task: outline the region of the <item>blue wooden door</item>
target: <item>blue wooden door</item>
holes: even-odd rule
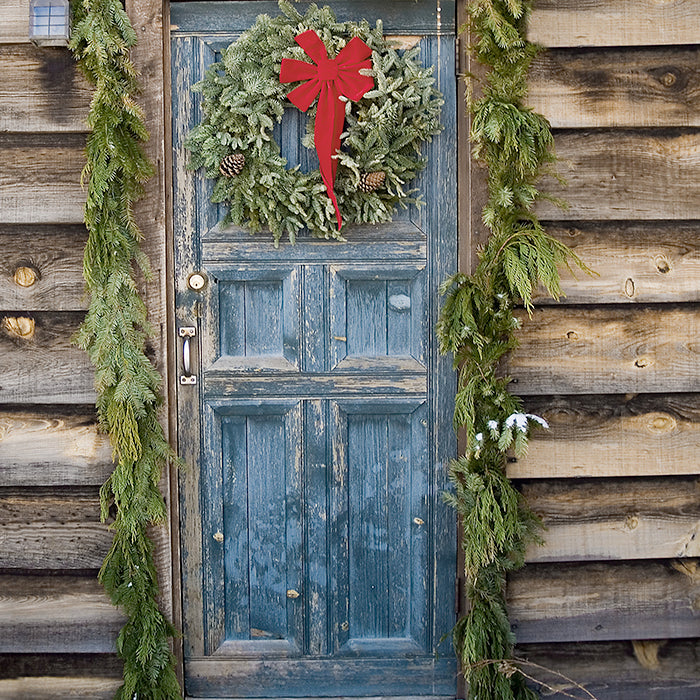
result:
[[[436,80],[447,101],[443,113],[444,132],[425,149],[430,163],[417,182],[428,206],[399,213],[390,225],[348,228],[345,244],[303,238],[275,249],[268,237],[221,225],[223,210],[208,201],[212,183],[186,169],[185,136],[200,117],[198,96],[189,91],[218,53],[254,22],[258,12],[277,13],[274,2],[192,2],[171,4],[173,113],[176,328],[193,328],[192,359],[197,384],[178,384],[179,450],[191,467],[179,475],[186,688],[189,696],[208,698],[386,696],[453,697],[457,673],[449,643],[438,644],[454,622],[456,560],[455,521],[439,496],[446,485],[446,462],[456,452],[450,416],[455,383],[447,361],[437,355],[434,328],[438,306],[437,285],[456,266],[456,191],[454,3],[395,0],[383,3],[351,2],[333,7],[341,19],[384,18],[386,34],[401,35],[405,44],[420,43],[422,62],[435,65]],[[277,136],[291,162],[314,168],[313,153],[297,147],[307,118],[294,108],[287,112]],[[195,272],[205,277],[205,287],[192,290],[187,278]]]

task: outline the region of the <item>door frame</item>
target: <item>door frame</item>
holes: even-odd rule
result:
[[[142,31],[160,35],[163,53],[162,70],[163,79],[162,110],[152,121],[162,125],[163,158],[158,163],[158,182],[164,206],[165,240],[164,258],[165,266],[161,287],[165,298],[165,308],[161,315],[165,322],[164,388],[166,403],[164,410],[168,436],[172,445],[178,445],[182,436],[178,430],[177,405],[179,350],[175,304],[174,224],[173,204],[172,99],[170,0],[126,0],[131,17],[142,16]],[[467,51],[468,40],[459,32],[467,17],[468,0],[456,0],[457,102],[456,115],[457,179],[457,270],[468,273],[475,267],[476,251],[484,236],[481,224],[481,210],[487,198],[485,174],[472,157],[468,138],[471,119],[461,99],[465,87],[461,82],[466,73],[479,75],[484,70]],[[180,536],[180,491],[178,469],[171,466],[163,475],[160,488],[166,496],[168,508],[167,541],[156,552],[156,564],[161,580],[160,590],[163,608],[170,613],[177,629],[183,630],[182,579]],[[455,573],[455,608],[458,615],[466,609],[462,560],[462,546],[457,547],[457,569]],[[184,644],[182,636],[172,641],[177,663],[176,672],[184,694]],[[464,679],[460,672],[457,687],[458,697],[464,697]],[[462,438],[458,435],[458,450],[463,449]],[[152,20],[161,20],[154,32]]]

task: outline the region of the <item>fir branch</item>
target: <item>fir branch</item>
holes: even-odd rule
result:
[[[162,402],[161,378],[145,354],[146,340],[153,334],[133,276],[135,264],[148,274],[147,260],[139,248],[141,235],[133,215],[133,206],[153,170],[141,145],[148,137],[141,110],[132,97],[138,90],[137,74],[128,56],[137,39],[120,0],[80,0],[73,3],[73,35],[71,46],[75,59],[95,89],[87,121],[90,128],[83,179],[88,184],[84,218],[89,234],[84,256],[84,275],[90,300],[88,312],[75,340],[89,355],[94,366],[98,416],[101,428],[110,436],[115,464],[111,475],[100,491],[103,522],[114,506],[113,543],[98,576],[114,604],[120,606],[128,618],[117,639],[117,650],[124,662],[123,683],[114,697],[126,700],[173,700],[181,697],[169,641],[177,632],[157,607],[158,592],[152,544],[146,528],[166,521],[166,507],[158,486],[163,466],[178,459],[168,445],[157,415]]]
[[[508,391],[509,379],[497,372],[504,355],[517,347],[516,331],[520,325],[513,311],[519,303],[531,312],[535,290],[541,284],[555,300],[561,295],[559,270],[562,266],[590,271],[570,249],[545,231],[533,212],[534,203],[541,197],[536,181],[554,159],[552,135],[547,120],[524,105],[527,71],[538,49],[526,40],[525,27],[531,4],[530,0],[472,0],[469,7],[470,26],[477,40],[472,52],[491,69],[482,87],[483,97],[469,103],[473,116],[470,136],[474,155],[488,165],[488,200],[482,215],[490,234],[473,275],[457,274],[445,281],[440,291],[444,298],[437,329],[441,352],[453,354],[455,367],[459,369],[454,416],[455,428],[465,430],[466,453],[449,465],[453,490],[445,499],[454,507],[462,524],[467,596],[471,608],[456,624],[452,640],[469,687],[469,700],[531,700],[539,695],[525,684],[527,676],[514,664],[512,635],[505,605],[506,573],[523,566],[527,544],[540,541],[541,523],[506,476],[506,459],[509,449],[520,455],[526,450],[531,425],[548,426],[541,417],[523,413],[520,400]]]

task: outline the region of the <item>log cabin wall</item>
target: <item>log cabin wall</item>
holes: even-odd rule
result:
[[[558,170],[569,186],[547,179],[542,188],[570,203],[565,212],[546,203],[538,210],[548,229],[574,249],[600,276],[574,279],[564,273],[566,298],[558,306],[543,299],[531,319],[524,318],[520,347],[508,366],[528,411],[545,416],[552,427],[533,438],[527,458],[511,462],[509,470],[547,526],[545,546],[529,550],[529,565],[510,579],[509,602],[521,653],[586,685],[600,700],[688,699],[700,697],[700,537],[700,327],[700,1],[657,2],[652,0],[536,0],[528,38],[549,48],[537,61],[530,75],[530,104],[552,122],[559,161]],[[569,683],[531,666],[532,675],[549,679],[554,687],[585,697]],[[549,690],[544,697],[564,697]]]
[[[38,48],[28,42],[29,0],[3,0],[0,4],[0,314],[0,636],[0,698],[10,700],[56,698],[111,698],[120,683],[121,667],[114,652],[115,637],[123,621],[95,578],[112,537],[99,520],[99,487],[111,471],[111,450],[107,439],[97,433],[94,407],[93,374],[87,355],[70,344],[86,310],[82,276],[82,253],[87,234],[81,219],[85,193],[80,184],[86,138],[85,121],[92,93],[66,48]],[[158,171],[136,213],[155,273],[153,282],[143,285],[153,323],[162,330],[149,349],[163,371],[166,345],[165,204],[162,1],[132,0],[125,3],[140,42],[132,55],[145,87],[141,100],[151,137],[147,150]],[[163,608],[169,616],[173,614],[169,536],[165,528],[155,532]]]
[[[658,3],[651,0],[538,0],[531,22],[531,39],[553,48],[539,59],[531,75],[531,104],[552,120],[566,188],[550,180],[548,189],[570,201],[566,213],[546,206],[540,211],[552,230],[575,249],[601,276],[566,281],[566,300],[557,306],[543,302],[522,331],[522,346],[508,367],[530,411],[546,416],[553,428],[532,441],[529,455],[508,467],[548,526],[546,547],[530,550],[530,565],[510,579],[510,605],[522,653],[585,684],[603,700],[700,697],[700,574],[698,556],[700,415],[698,373],[700,234],[700,0]],[[0,35],[0,350],[3,359],[0,377],[0,698],[109,698],[119,683],[120,668],[112,650],[121,619],[94,579],[110,537],[99,521],[98,489],[110,470],[110,446],[96,432],[91,369],[85,357],[69,343],[85,312],[80,255],[87,235],[81,222],[84,193],[79,185],[90,93],[66,49],[39,49],[27,42],[28,0],[3,0]],[[151,131],[150,153],[158,172],[138,213],[157,280],[146,287],[152,318],[163,330],[151,349],[164,370],[166,308],[165,196],[162,10],[159,0],[126,0],[140,42],[134,54],[145,88],[142,98]],[[173,595],[167,532],[158,534],[163,605],[171,611]],[[552,677],[552,685],[567,690],[567,682]]]

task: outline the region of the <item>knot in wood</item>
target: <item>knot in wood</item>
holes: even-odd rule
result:
[[[4,329],[9,336],[17,338],[30,339],[35,335],[35,321],[33,318],[23,317],[5,317],[2,324]]]
[[[17,267],[13,276],[13,280],[18,286],[27,288],[35,284],[39,278],[38,271],[34,268],[26,265],[22,265]]]

